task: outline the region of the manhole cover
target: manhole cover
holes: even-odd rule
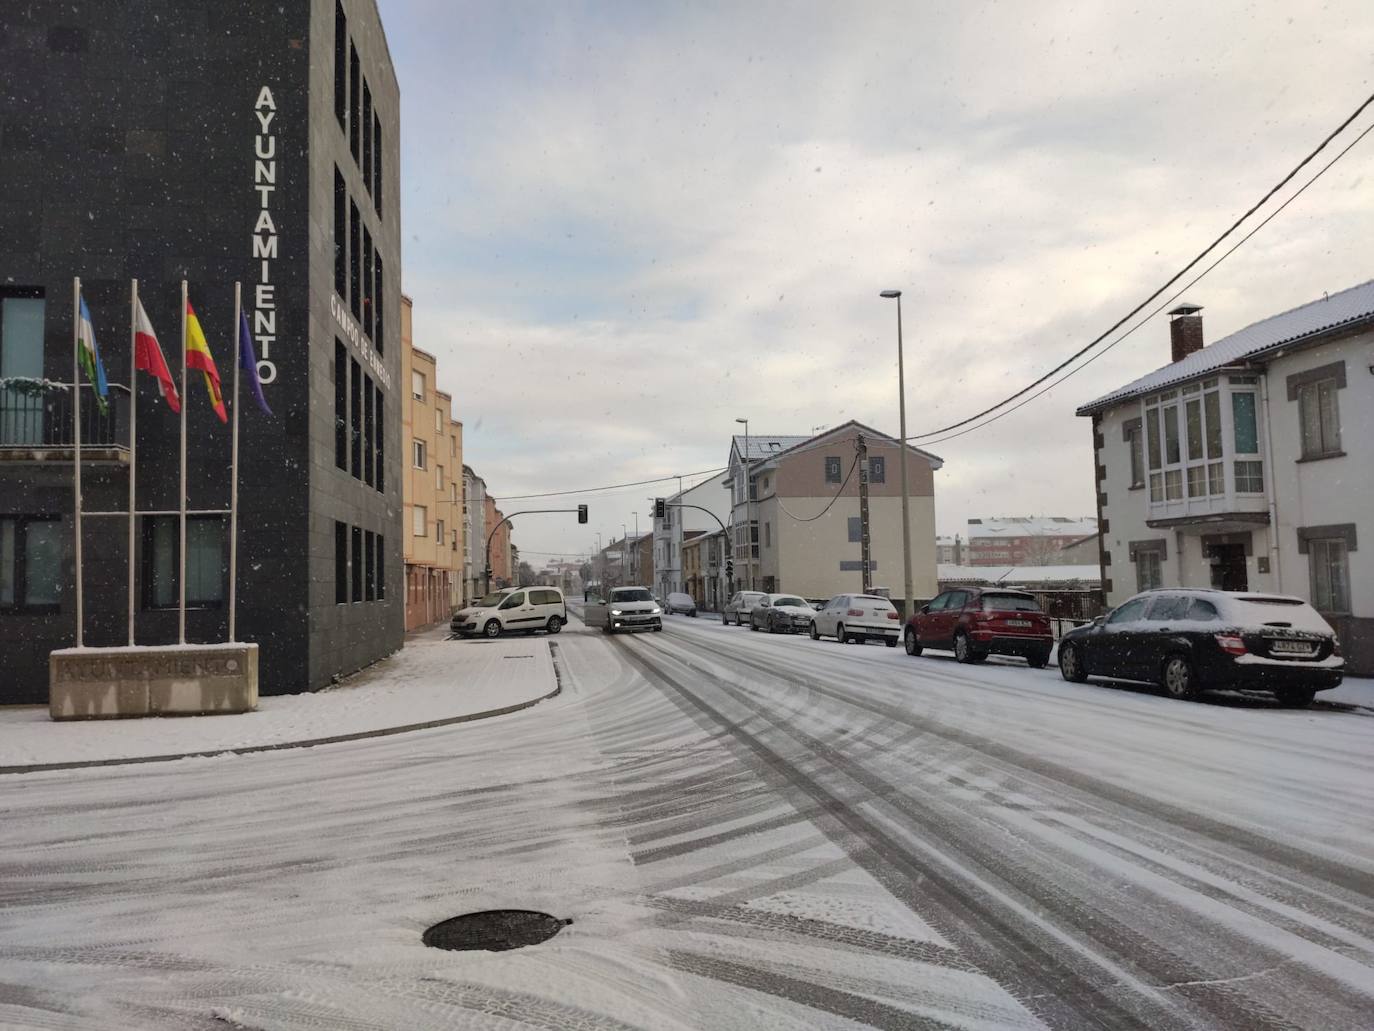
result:
[[[494,910],[461,915],[441,922],[427,929],[422,940],[426,946],[450,950],[473,950],[504,951],[542,943],[557,934],[564,926],[572,923],[572,919],[560,919],[542,912],[519,910]]]

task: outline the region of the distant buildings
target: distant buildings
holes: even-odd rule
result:
[[[715,530],[728,523],[730,504],[726,488],[727,474],[723,473],[667,498],[664,518],[653,518],[653,588],[661,595],[674,592],[684,592],[686,580],[682,564],[682,548],[688,535]]]
[[[1374,674],[1374,373],[1374,284],[1373,280],[1270,317],[1204,347],[1200,307],[1184,304],[1170,313],[1171,363],[1077,409],[1092,420],[1097,491],[1103,537],[1100,559],[1108,602],[1115,605],[1140,589],[1181,586],[1289,593],[1306,599],[1337,629],[1350,671]]]
[[[1054,516],[1048,517],[970,518],[967,522],[968,540],[964,562],[973,566],[1067,565],[1093,561],[1097,551],[1098,526],[1094,517],[1073,518]]]

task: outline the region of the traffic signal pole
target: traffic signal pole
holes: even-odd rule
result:
[[[493,527],[487,539],[485,552],[484,587],[484,594],[490,593],[490,587],[492,571],[491,564],[491,546],[495,533],[503,525],[511,523],[515,517],[530,514],[560,514],[573,513],[578,516],[578,522],[584,524],[588,521],[586,505],[580,505],[575,509],[539,510],[526,510],[506,516]]]

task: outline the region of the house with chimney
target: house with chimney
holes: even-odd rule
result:
[[[1076,414],[1092,419],[1103,585],[1108,604],[1115,606],[1142,589],[1177,586],[1284,593],[1307,599],[1337,630],[1351,672],[1374,673],[1374,354],[1374,280],[1272,316],[1204,346],[1201,307],[1184,303],[1170,312],[1171,363],[1081,406]]]

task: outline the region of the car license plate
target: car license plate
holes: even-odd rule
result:
[[[1274,641],[1271,645],[1271,652],[1304,655],[1311,655],[1314,650],[1310,643],[1298,641]]]
[[[1010,627],[1027,628],[1031,627],[1033,625],[1030,621],[1024,620],[1007,620],[1006,625]]]

